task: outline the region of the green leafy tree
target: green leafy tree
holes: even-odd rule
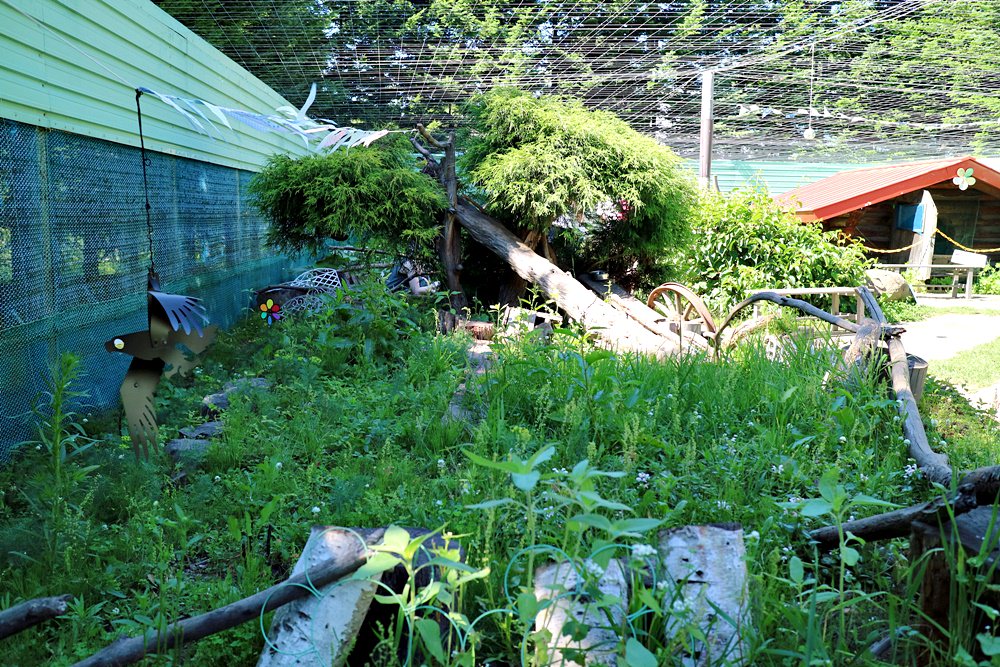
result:
[[[719,309],[726,309],[747,297],[750,292],[757,289],[832,286],[855,286],[864,283],[864,270],[869,264],[860,245],[837,232],[824,232],[819,224],[803,224],[793,213],[778,206],[765,192],[758,190],[737,191],[727,196],[706,192],[702,200],[702,213],[695,224],[692,244],[674,257],[678,279],[691,287]]]
[[[481,97],[469,110],[473,129],[466,141],[462,165],[469,182],[484,196],[489,212],[543,245],[558,235],[563,242],[562,246],[577,269],[602,267],[619,280],[634,284],[650,273],[665,249],[685,244],[697,201],[695,183],[672,151],[638,132],[611,113],[589,110],[580,102],[554,96],[537,96],[512,88],[498,88]]]
[[[399,135],[392,135],[371,147],[361,147],[298,158],[278,155],[252,180],[249,191],[253,203],[272,220],[268,233],[268,245],[281,250],[320,250],[327,240],[362,239],[400,252],[429,254],[437,235],[441,212],[447,207],[446,197],[435,180],[417,171],[407,141]]]

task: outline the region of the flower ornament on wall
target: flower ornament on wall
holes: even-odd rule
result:
[[[272,299],[268,299],[266,302],[259,305],[261,312],[261,319],[264,319],[268,325],[281,318],[280,305],[275,303]]]
[[[976,179],[972,176],[973,172],[973,168],[959,168],[957,171],[957,175],[952,179],[953,183],[959,187],[959,189],[963,191],[967,189],[971,186],[975,185]]]

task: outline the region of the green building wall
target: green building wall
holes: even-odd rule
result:
[[[221,106],[268,114],[290,102],[147,0],[0,0],[0,118],[134,146],[138,145],[134,88],[145,87],[162,93],[203,100]],[[197,132],[182,115],[152,96],[143,95],[142,107],[147,148],[163,153],[256,172],[274,153],[306,153],[301,137],[261,132],[231,120],[233,131],[215,122],[225,139]]]

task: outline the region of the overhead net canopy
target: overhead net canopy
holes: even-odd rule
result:
[[[687,158],[698,151],[702,73],[714,71],[714,154],[715,158],[863,162],[935,157],[968,153],[1000,155],[1000,0],[789,0],[645,2],[630,1],[340,0],[156,0],[160,6],[295,103],[304,101],[311,82],[320,82],[320,92],[309,113],[345,125],[373,128],[440,121],[447,126],[463,124],[463,103],[496,85],[512,85],[539,93],[576,96],[591,107],[614,112],[640,131],[654,136]]]

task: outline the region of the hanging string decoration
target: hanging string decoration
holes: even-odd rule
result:
[[[137,459],[148,458],[151,449],[155,449],[158,439],[158,430],[155,411],[155,397],[161,377],[187,372],[197,364],[197,356],[205,350],[214,338],[217,327],[203,327],[209,320],[204,307],[197,298],[163,292],[155,268],[153,233],[147,174],[148,160],[144,145],[140,99],[144,89],[136,89],[136,98],[143,176],[149,261],[147,280],[147,330],[117,336],[104,344],[109,353],[122,353],[133,357],[120,389],[120,394],[128,426],[132,447]]]
[[[393,132],[388,130],[369,131],[350,127],[344,128],[327,119],[312,119],[305,114],[316,99],[317,87],[313,82],[308,98],[299,110],[289,106],[278,107],[275,114],[264,114],[225,107],[202,100],[161,93],[141,86],[138,91],[155,97],[184,117],[194,130],[213,138],[225,139],[226,135],[215,124],[219,123],[234,132],[230,119],[261,132],[289,133],[298,136],[303,142],[306,148],[316,152],[361,146],[369,146],[375,141]]]

